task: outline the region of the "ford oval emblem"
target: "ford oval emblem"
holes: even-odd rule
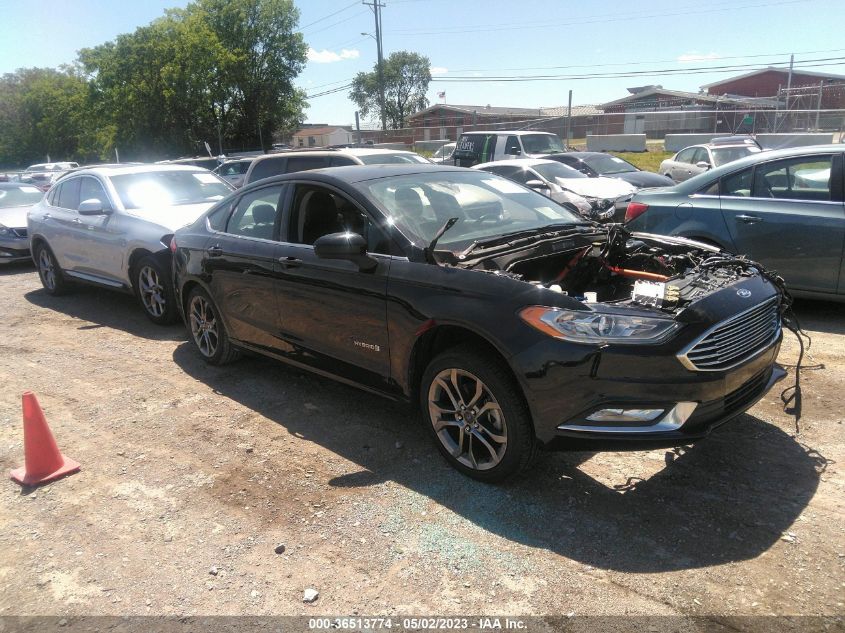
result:
[[[745,298],[747,298],[751,296],[751,291],[743,288],[744,289],[739,289],[736,294],[740,297]]]

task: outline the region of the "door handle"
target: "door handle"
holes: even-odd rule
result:
[[[757,222],[762,221],[762,218],[758,216],[748,215],[737,215],[736,219],[744,223],[748,224],[752,224]]]
[[[214,245],[206,248],[206,253],[211,257],[220,257],[223,253],[223,249],[218,245]]]
[[[77,224],[82,224],[82,223],[81,219],[77,218],[74,218],[72,221],[72,223]]]
[[[279,257],[277,261],[285,268],[290,268],[297,267],[303,264],[302,260],[296,257],[290,256],[286,256],[282,257]]]
[[[46,219],[51,219],[52,217],[50,213],[46,213],[43,215],[43,219],[48,220]]]

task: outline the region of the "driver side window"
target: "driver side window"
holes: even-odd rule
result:
[[[368,215],[350,200],[332,190],[315,185],[300,184],[296,187],[288,230],[288,242],[296,244],[313,245],[316,240],[325,235],[342,232],[350,232],[362,235],[367,241],[367,251],[373,253],[392,254],[390,241],[381,229],[372,221]]]
[[[676,157],[676,161],[684,163],[691,163],[694,161],[692,159],[696,152],[697,152],[698,148],[693,147],[682,150]]]

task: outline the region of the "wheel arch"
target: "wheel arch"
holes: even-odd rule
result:
[[[516,376],[506,356],[492,341],[475,331],[461,325],[453,324],[444,324],[433,326],[418,337],[411,351],[408,367],[408,381],[409,395],[411,402],[415,404],[419,402],[421,382],[426,368],[433,359],[440,354],[450,349],[461,346],[470,346],[484,353],[492,355],[499,360],[518,390],[521,397],[526,406],[530,410],[521,381]]]
[[[164,249],[157,251],[152,251],[145,247],[136,247],[131,251],[127,260],[127,269],[130,285],[134,288],[136,282],[135,278],[138,264],[143,258],[148,256],[152,257],[165,268],[168,273],[171,269],[170,258],[170,253],[168,249]]]

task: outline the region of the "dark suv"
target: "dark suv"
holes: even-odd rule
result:
[[[628,233],[621,225],[595,225],[520,184],[477,170],[420,164],[344,167],[289,174],[248,185],[173,236],[176,293],[194,346],[207,362],[220,365],[236,358],[242,349],[267,355],[384,396],[419,403],[427,427],[444,457],[458,470],[480,480],[497,481],[529,465],[539,447],[686,444],[751,407],[783,373],[774,365],[781,339],[781,316],[789,303],[777,279],[755,264],[685,239]]]

